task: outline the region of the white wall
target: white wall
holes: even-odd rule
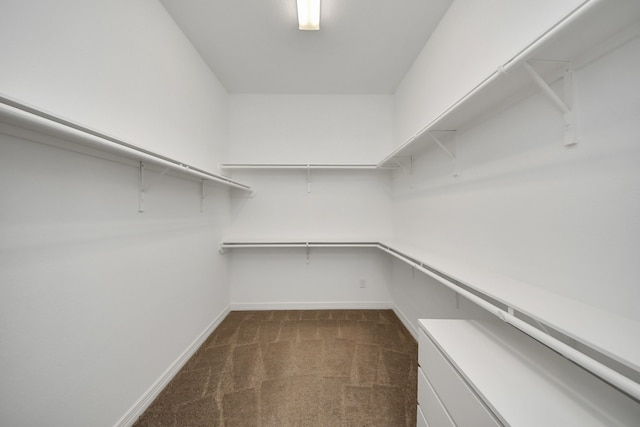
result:
[[[238,307],[249,308],[269,307],[274,308],[373,308],[391,308],[391,298],[387,287],[390,280],[390,260],[388,256],[377,249],[343,248],[339,249],[311,248],[308,263],[305,249],[301,248],[277,249],[234,249],[231,256],[230,273],[232,283],[231,296],[232,303]],[[366,288],[360,288],[360,279],[366,280]]]
[[[211,187],[205,214],[200,213],[199,183],[149,174],[153,185],[148,194],[145,214],[137,213],[137,169],[0,134],[0,191],[3,206],[0,216],[0,334],[3,350],[0,355],[0,417],[4,426],[71,425],[113,425],[229,304],[226,261],[217,254],[220,230],[228,221],[227,190]]]
[[[230,95],[230,162],[246,163],[377,163],[391,147],[393,97],[388,95]],[[330,240],[377,241],[391,235],[390,177],[387,171],[339,171],[313,170],[311,176],[311,192],[307,192],[307,172],[303,170],[233,171],[234,178],[251,185],[255,192],[250,199],[239,193],[232,196],[231,226],[226,234],[226,240],[272,241],[295,240]],[[328,304],[391,303],[387,288],[390,265],[384,256],[365,250],[313,251],[312,262],[307,266],[305,250],[265,251],[234,250],[231,255],[231,299],[234,304],[250,304],[267,303],[274,307],[282,302],[296,307],[311,303]],[[358,278],[368,278],[370,283],[365,290],[359,289]]]
[[[388,95],[252,95],[230,95],[230,162],[247,163],[376,163],[391,146],[392,120],[392,97]],[[311,175],[311,191],[307,193],[307,170],[231,170],[233,177],[252,186],[256,193],[248,199],[245,194],[235,194],[232,207],[232,223],[227,235],[231,239],[377,239],[391,235],[390,212],[390,181],[387,171],[312,170]]]
[[[376,241],[391,235],[390,178],[387,172],[373,171],[313,171],[311,179],[311,192],[307,194],[306,171],[262,171],[241,173],[237,178],[252,185],[256,194],[249,199],[239,192],[232,196],[231,224],[226,235],[227,239],[244,241],[320,241],[327,240]],[[373,303],[385,303],[388,307],[391,300],[387,288],[390,264],[387,256],[370,249],[311,249],[311,263],[306,265],[306,253],[305,249],[279,250],[255,250],[235,249],[230,254],[231,300],[233,304],[254,305],[260,303],[275,307],[305,307],[312,303],[320,304],[325,307],[334,306],[354,307],[369,306]],[[366,289],[359,289],[359,278],[366,278],[369,284]]]
[[[254,193],[251,197],[239,192],[232,194],[231,226],[226,233],[227,238],[244,240],[319,239],[377,241],[392,235],[390,195],[391,183],[388,171],[333,171],[315,170],[311,172],[310,192],[307,192],[307,174],[306,170],[271,171],[261,171],[234,172],[234,177],[252,186]]]
[[[146,213],[137,213],[137,170],[124,164],[87,156],[3,134],[22,134],[0,124],[0,348],[0,423],[4,426],[113,426],[229,305],[228,259],[216,253],[222,230],[229,222],[229,190],[210,186],[204,214],[200,212],[200,186],[197,182],[149,173]],[[0,92],[142,146],[203,167],[213,167],[221,160],[227,140],[227,95],[157,1],[66,2],[4,1],[0,18]]]
[[[394,130],[394,145],[399,145],[406,141],[475,87],[584,1],[580,0],[455,0],[449,9],[397,89],[395,95]]]
[[[126,141],[205,169],[214,170],[226,152],[227,134],[227,93],[158,1],[146,0],[131,2],[123,0],[101,1],[61,0],[54,3],[31,0],[3,0],[0,18],[0,55],[3,59],[0,69],[0,92],[4,94]]]
[[[637,77],[640,73],[640,38],[630,42],[575,73],[575,103],[578,145],[568,148],[563,146],[563,117],[543,95],[536,94],[477,126],[458,132],[457,154],[460,176],[453,178],[450,159],[434,145],[414,160],[414,175],[395,173],[393,203],[395,232],[398,238],[426,247],[431,251],[457,258],[633,319],[640,319],[636,303],[640,298],[638,285],[640,249],[640,173],[637,166],[640,159],[640,124],[637,119],[640,105]]]
[[[390,291],[394,305],[399,313],[404,317],[405,325],[412,327],[411,331],[417,339],[419,327],[418,319],[434,318],[453,319],[475,319],[494,318],[493,315],[462,297],[456,297],[455,293],[434,279],[414,269],[404,262],[394,258],[391,267],[391,282]]]
[[[232,94],[230,98],[230,154],[227,161],[237,163],[377,163],[390,151],[392,144],[393,118],[393,97],[389,95],[274,95]]]

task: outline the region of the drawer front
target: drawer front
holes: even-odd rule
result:
[[[429,426],[420,408],[420,406],[418,406],[417,409],[417,427],[429,427]]]
[[[493,427],[502,425],[469,387],[456,370],[423,331],[420,331],[419,346],[419,364],[427,379],[449,415],[458,427]]]
[[[419,336],[418,345],[419,343],[418,352],[419,352],[418,357],[418,363],[420,367],[426,366],[427,362],[427,352],[426,347],[430,342],[430,340],[422,329],[419,332]]]
[[[446,427],[455,427],[455,425],[446,411],[440,400],[422,371],[422,369],[418,369],[418,400],[419,408],[425,416],[425,421],[429,426]]]

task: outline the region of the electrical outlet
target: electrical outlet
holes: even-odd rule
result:
[[[367,284],[366,279],[360,279],[359,284],[360,282],[360,288],[366,288],[367,286]]]

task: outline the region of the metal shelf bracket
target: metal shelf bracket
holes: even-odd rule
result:
[[[457,169],[457,160],[456,156],[457,146],[457,134],[455,130],[442,130],[440,131],[429,131],[429,134],[431,137],[452,161],[453,169],[452,175],[455,177],[459,176]],[[450,141],[452,149],[448,149],[445,144],[445,142],[440,139],[438,135],[439,133],[443,133],[451,136]]]
[[[151,187],[151,184],[145,183],[145,164],[143,161],[139,161],[139,177],[138,200],[138,212],[141,213],[145,212],[145,204],[146,194]],[[166,167],[158,176],[163,176],[168,172],[170,168]]]
[[[144,162],[140,161],[139,164],[139,177],[138,200],[138,212],[143,214],[144,210],[145,195],[144,178]]]
[[[396,156],[391,159],[391,160],[397,167],[397,168],[401,169],[411,175],[413,174],[413,157],[411,156]]]
[[[392,162],[399,168],[405,171],[406,171],[406,168],[399,159],[400,158],[396,157],[392,159]]]
[[[203,178],[201,181],[201,195],[200,212],[203,213],[204,213],[205,209],[205,201],[206,197],[205,190],[205,181]]]
[[[566,61],[552,61],[564,64],[563,79],[563,97],[559,96],[540,75],[539,73],[535,71],[529,62],[524,61],[523,66],[530,75],[536,84],[564,116],[564,124],[565,128],[564,137],[564,146],[570,146],[576,144],[577,140],[575,136],[573,110],[572,112],[573,90],[573,70],[570,62]]]

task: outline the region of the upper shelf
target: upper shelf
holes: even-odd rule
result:
[[[183,174],[196,177],[202,180],[210,181],[246,191],[251,191],[250,187],[227,177],[198,168],[171,158],[137,146],[71,121],[60,117],[6,96],[0,95],[0,122],[20,128],[90,147],[106,153],[110,153],[140,162],[147,162],[177,171]]]
[[[568,67],[578,69],[588,64],[600,56],[631,39],[640,35],[640,0],[593,0],[584,2],[579,8],[502,64],[496,64],[496,69],[470,91],[428,123],[414,135],[401,144],[377,164],[245,164],[232,163],[222,164],[221,169],[323,169],[366,170],[398,167],[396,158],[412,156],[434,142],[431,132],[461,130],[492,116],[518,101],[534,93],[540,85],[532,76],[529,67],[548,85],[560,79]]]
[[[307,164],[301,163],[288,163],[277,164],[255,163],[226,163],[220,165],[221,169],[234,170],[232,169],[241,170],[243,169],[248,170],[266,169],[285,170],[364,170],[373,170],[378,169],[378,165],[372,164],[325,164],[311,163]]]
[[[495,71],[488,76],[468,93],[428,123],[413,136],[399,146],[377,165],[382,166],[392,164],[394,158],[411,156],[422,150],[434,140],[428,134],[434,131],[447,131],[463,129],[491,116],[517,101],[533,93],[536,89],[536,84],[525,64],[529,64],[545,82],[552,82],[560,78],[569,62],[574,69],[582,67],[608,51],[640,34],[640,2],[633,0],[614,1],[608,0],[594,0],[587,2],[572,14],[560,22],[503,64],[498,64]]]

